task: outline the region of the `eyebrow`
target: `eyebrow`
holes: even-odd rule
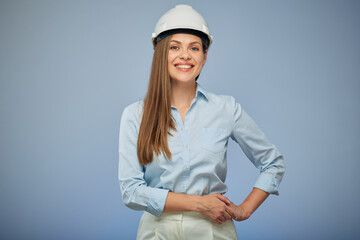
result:
[[[196,43],[201,45],[201,43],[197,41],[193,41],[195,42],[191,42],[188,44],[195,44]],[[171,40],[171,42],[175,42],[179,44],[183,44],[179,41],[175,40]]]

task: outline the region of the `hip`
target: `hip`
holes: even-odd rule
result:
[[[137,237],[138,240],[148,240],[177,239],[185,240],[189,239],[224,240],[232,240],[237,239],[236,229],[232,220],[229,220],[220,225],[212,222],[200,213],[194,212],[166,213],[162,213],[160,217],[156,217],[145,211],[140,221]]]

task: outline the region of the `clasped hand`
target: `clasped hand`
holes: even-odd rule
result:
[[[237,221],[241,221],[246,220],[249,216],[245,212],[241,205],[236,205],[232,202],[226,197],[218,193],[206,195],[201,197],[201,202],[199,212],[210,219],[212,221],[218,224],[222,224],[224,222],[228,220],[233,219]]]

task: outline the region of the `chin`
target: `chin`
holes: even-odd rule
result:
[[[195,80],[195,78],[191,79],[187,79],[171,78],[172,81],[177,83],[184,84],[189,83],[193,83],[197,82]]]

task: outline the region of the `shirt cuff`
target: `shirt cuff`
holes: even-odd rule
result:
[[[272,174],[266,173],[261,173],[256,182],[254,186],[255,187],[260,189],[270,194],[272,194],[279,195],[278,188],[280,181],[275,178]]]
[[[164,208],[166,200],[168,193],[169,190],[163,189],[153,188],[151,193],[146,211],[157,217],[159,217],[161,214]]]

